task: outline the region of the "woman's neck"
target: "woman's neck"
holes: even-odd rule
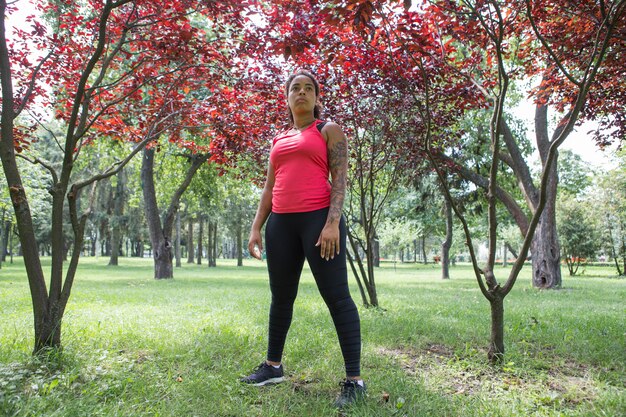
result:
[[[302,130],[308,127],[315,122],[315,117],[312,115],[306,115],[308,116],[295,117],[294,115],[294,120],[293,124],[294,128],[298,130]]]

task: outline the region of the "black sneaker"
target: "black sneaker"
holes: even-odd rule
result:
[[[252,374],[239,380],[244,383],[249,384],[256,386],[263,386],[269,384],[277,384],[284,381],[284,375],[282,363],[279,368],[275,368],[264,361],[264,362],[257,367]]]
[[[364,382],[363,385],[358,384],[356,381],[347,379],[339,384],[342,386],[341,392],[334,404],[336,408],[342,408],[353,403],[358,400],[364,398],[366,391],[366,387]]]

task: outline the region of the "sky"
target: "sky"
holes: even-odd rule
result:
[[[604,151],[599,148],[587,132],[592,131],[598,126],[591,122],[587,122],[575,128],[573,132],[567,137],[559,149],[568,149],[581,156],[581,159],[595,169],[599,169],[608,170],[616,167],[617,163],[614,157],[615,150],[615,146],[611,147]],[[528,100],[519,104],[513,111],[516,116],[522,119],[527,127],[527,135],[531,143],[535,144],[534,119],[535,105]],[[539,161],[538,153],[535,152],[532,157]],[[549,112],[548,118],[554,116]]]

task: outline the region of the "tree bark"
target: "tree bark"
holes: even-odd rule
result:
[[[450,279],[449,271],[450,261],[449,254],[452,243],[453,233],[453,226],[452,209],[450,203],[444,198],[444,209],[446,224],[446,235],[441,248],[442,275],[442,279]]]
[[[545,212],[538,225],[532,241],[530,250],[532,258],[532,278],[533,286],[537,288],[557,288],[561,286],[560,252],[555,227],[551,224],[544,221]]]
[[[181,267],[181,219],[180,210],[177,210],[176,215],[176,224],[175,247],[175,251],[176,267]]]
[[[188,156],[189,165],[183,179],[170,199],[169,205],[164,215],[162,224],[159,213],[154,182],[154,148],[145,148],[141,171],[146,219],[151,238],[155,272],[155,279],[173,279],[173,270],[172,235],[175,217],[178,210],[180,199],[197,171],[208,159],[208,155],[197,154]]]
[[[499,363],[503,360],[505,351],[504,342],[504,297],[496,291],[493,298],[489,300],[491,311],[491,330],[490,343],[488,353],[488,358],[491,363]]]
[[[187,263],[189,264],[193,264],[194,262],[194,257],[193,234],[193,230],[194,224],[192,215],[191,217],[190,215],[188,219],[187,240],[186,244],[187,252]]]
[[[141,179],[143,187],[143,191],[145,215],[150,235],[154,264],[154,279],[169,279],[173,277],[171,242],[164,229],[161,222],[156,196],[154,180],[154,156],[155,152],[154,148],[145,148],[143,158],[141,172]]]
[[[351,269],[356,280],[358,285],[359,291],[361,295],[363,303],[365,307],[369,307],[369,305],[368,300],[366,295],[360,278],[354,263],[353,257],[350,250],[347,250],[347,258],[349,262]]]
[[[212,244],[210,248],[211,254],[211,259],[209,265],[209,266],[214,267],[216,267],[216,261],[218,254],[218,221],[213,221],[215,222],[211,222],[212,228]]]
[[[214,240],[213,231],[213,221],[209,220],[208,223],[208,231],[207,236],[208,234],[207,251],[207,263],[208,267],[212,267],[213,259],[213,249],[214,243],[213,238]]]
[[[6,253],[6,249],[5,236],[7,234],[4,230],[4,227],[6,210],[3,207],[2,214],[2,218],[0,221],[0,269],[2,268],[2,264],[4,261]]]
[[[199,221],[199,225],[197,251],[197,265],[201,265],[202,261],[203,251],[204,227],[204,219],[200,215]]]
[[[242,221],[241,214],[239,214],[236,228],[237,252],[237,266],[243,266],[243,226]]]
[[[375,232],[372,239],[372,243],[371,247],[372,251],[372,255],[371,260],[374,267],[380,267],[380,243],[378,238]]]
[[[15,114],[14,101],[10,63],[5,34],[5,22],[3,18],[0,24],[0,79],[2,90],[2,107],[0,127],[0,157],[16,219],[21,245],[21,249],[27,274],[33,308],[33,313],[35,333],[35,352],[50,342],[50,335],[42,330],[49,321],[47,288],[36,242],[31,212],[16,162],[13,131]],[[6,2],[1,2],[0,15],[5,16]]]
[[[549,172],[549,178],[546,189],[546,203],[535,232],[530,250],[532,258],[532,281],[534,287],[547,289],[552,288],[557,288],[561,286],[560,247],[558,239],[556,220],[556,200],[558,180],[557,164],[558,160],[558,153],[556,153]],[[547,106],[537,106],[535,117],[536,140],[542,164],[545,164],[551,142],[548,135],[548,127]],[[538,205],[538,197],[534,192],[533,197],[533,209]]]
[[[117,266],[118,264],[119,253],[121,248],[122,232],[122,228],[123,226],[122,221],[124,213],[124,205],[126,198],[126,181],[125,170],[121,170],[117,177],[117,182],[114,195],[113,210],[113,217],[115,221],[112,222],[111,239],[111,253],[109,263],[112,266]]]

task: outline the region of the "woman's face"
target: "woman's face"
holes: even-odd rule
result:
[[[312,113],[316,104],[317,98],[315,92],[315,87],[313,81],[308,77],[304,75],[299,75],[293,79],[289,86],[288,95],[288,104],[293,114],[301,114],[310,112]]]

